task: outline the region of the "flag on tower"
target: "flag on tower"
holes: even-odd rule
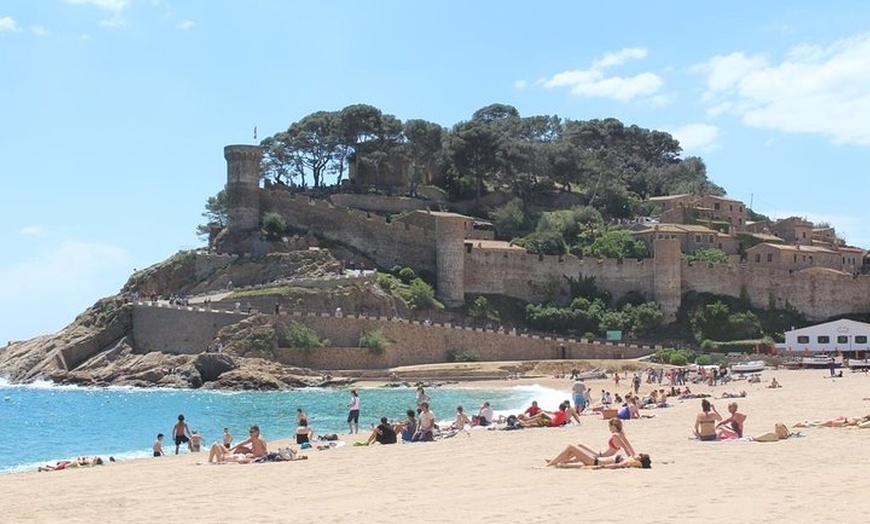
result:
[[[257,126],[254,126],[253,131],[253,139],[256,140],[257,140]]]

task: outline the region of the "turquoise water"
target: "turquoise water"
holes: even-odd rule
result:
[[[192,390],[107,388],[86,388],[40,384],[14,386],[0,380],[0,473],[35,469],[38,465],[77,456],[94,455],[124,459],[150,456],[151,445],[158,433],[165,433],[164,448],[168,453],[175,452],[169,436],[178,414],[184,414],[190,428],[202,434],[206,443],[220,439],[223,427],[227,426],[237,442],[247,437],[247,427],[258,423],[266,440],[289,437],[295,429],[295,414],[297,407],[305,410],[316,433],[346,432],[348,390],[313,389],[279,392],[223,392]],[[557,391],[535,386],[516,386],[502,389],[428,388],[433,410],[440,421],[452,420],[457,405],[462,404],[470,414],[475,414],[483,401],[490,401],[497,414],[521,411],[535,398],[544,406],[555,406],[569,395],[567,391]],[[406,410],[415,406],[415,390],[411,388],[358,389],[362,404],[360,422],[361,434],[367,435],[371,426],[378,423],[382,415],[394,420],[403,418]]]

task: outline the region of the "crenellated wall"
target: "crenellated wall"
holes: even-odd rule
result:
[[[870,311],[870,275],[855,276],[833,270],[821,268],[811,268],[792,272],[770,268],[761,268],[747,264],[725,265],[688,264],[683,262],[681,284],[683,291],[705,292],[735,296],[745,293],[755,306],[767,308],[772,304],[781,309],[789,305],[796,308],[812,320],[822,320],[842,314]]]
[[[655,347],[624,344],[605,344],[559,338],[531,336],[513,333],[437,324],[431,325],[399,319],[346,317],[338,319],[331,315],[294,315],[285,319],[301,322],[331,341],[331,347],[319,349],[307,354],[297,350],[285,349],[279,352],[279,359],[285,364],[322,369],[375,369],[407,365],[445,362],[449,350],[473,350],[484,361],[556,359],[564,358],[559,345],[565,345],[564,359],[634,358],[655,352]],[[379,329],[390,342],[382,355],[374,355],[367,349],[357,347],[361,332]]]
[[[284,322],[299,322],[315,330],[319,336],[330,340],[330,346],[317,350],[310,354],[289,348],[278,348],[279,361],[286,364],[323,369],[369,369],[444,362],[450,350],[474,351],[484,361],[540,359],[634,358],[654,352],[658,347],[627,344],[605,344],[589,341],[533,336],[513,332],[469,328],[447,324],[432,324],[383,317],[345,316],[338,314],[305,314],[298,312],[282,313],[279,318]],[[156,351],[179,354],[195,354],[205,351],[221,328],[248,318],[243,312],[207,310],[195,307],[158,306],[142,302],[132,305],[133,345],[137,353]],[[378,329],[390,343],[383,354],[375,355],[365,348],[357,348],[361,333]],[[565,345],[565,354],[561,350],[560,345]]]

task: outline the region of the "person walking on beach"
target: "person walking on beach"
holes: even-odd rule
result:
[[[351,395],[350,401],[348,404],[349,411],[347,421],[349,428],[349,433],[353,434],[359,432],[360,400],[358,395],[356,389],[351,389],[350,393]]]
[[[419,386],[416,393],[416,399],[417,413],[419,414],[421,411],[421,405],[425,402],[427,403],[431,401],[430,397],[426,394],[423,387]]]
[[[187,444],[190,450],[190,431],[183,414],[178,414],[178,421],[173,428],[173,434],[176,448],[175,449],[175,454],[178,455],[180,446],[183,443]]]

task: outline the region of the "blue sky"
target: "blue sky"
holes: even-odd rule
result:
[[[0,247],[0,344],[60,329],[96,299],[117,292],[134,268],[146,267],[182,249],[200,244],[194,232],[207,197],[221,189],[225,177],[224,144],[253,142],[254,125],[263,139],[315,110],[336,110],[353,103],[369,103],[403,120],[420,117],[449,127],[494,101],[515,105],[523,116],[553,114],[574,119],[616,117],[626,123],[670,131],[681,141],[685,154],[703,156],[711,179],[762,213],[781,218],[794,215],[831,223],[853,245],[870,248],[870,213],[861,198],[870,157],[870,2],[646,1],[603,2],[331,1],[0,0]]]

